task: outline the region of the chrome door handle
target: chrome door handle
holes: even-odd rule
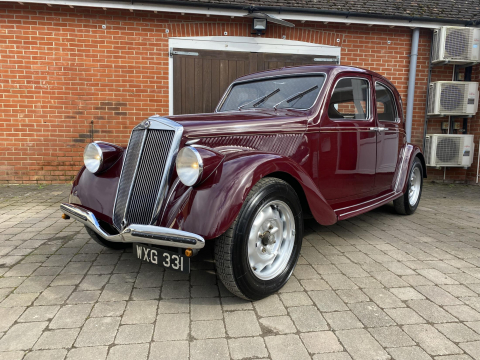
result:
[[[378,127],[378,131],[380,132],[381,131],[385,131],[389,129],[385,127]]]
[[[370,127],[369,130],[372,131],[377,131],[380,129],[377,127]]]

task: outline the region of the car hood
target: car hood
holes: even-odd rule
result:
[[[241,111],[214,113],[167,116],[167,118],[180,124],[184,127],[184,136],[188,138],[206,137],[242,134],[242,135],[255,134],[290,133],[297,133],[306,131],[307,127],[308,118],[304,111],[293,110],[289,109],[276,111],[273,109],[258,109],[251,111]]]

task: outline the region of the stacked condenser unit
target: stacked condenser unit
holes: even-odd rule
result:
[[[449,116],[447,126],[441,128],[448,133],[427,135],[425,139],[425,158],[428,166],[443,167],[468,167],[472,165],[474,148],[473,135],[459,134],[450,134],[450,128],[459,129],[461,127],[451,126],[452,118],[457,117],[465,118],[475,115],[478,110],[479,90],[479,83],[468,81],[437,81],[429,84],[429,91],[427,111],[428,116]],[[432,65],[443,65],[447,64],[458,65],[470,65],[480,62],[480,29],[465,27],[442,27],[434,31],[432,55]]]

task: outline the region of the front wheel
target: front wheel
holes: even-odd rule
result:
[[[293,188],[285,181],[275,178],[263,178],[252,189],[248,195],[237,218],[227,232],[217,239],[215,245],[215,257],[217,272],[221,280],[228,290],[237,296],[250,300],[258,300],[266,297],[274,293],[284,286],[290,277],[297,262],[301,247],[303,235],[303,221],[301,205],[297,195]]]
[[[408,176],[407,190],[402,196],[394,200],[394,206],[397,213],[404,215],[409,215],[413,214],[416,210],[420,201],[422,191],[423,183],[423,167],[420,160],[417,156],[414,160]]]

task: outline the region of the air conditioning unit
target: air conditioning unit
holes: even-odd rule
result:
[[[475,115],[478,109],[478,91],[479,83],[475,82],[459,81],[439,81],[431,83],[430,84],[428,104],[428,115],[450,116],[455,115],[465,115],[463,116]]]
[[[472,62],[478,62],[480,58],[480,28],[460,27],[454,27],[446,26],[438,29],[434,30],[433,41],[433,46],[432,63],[447,62],[453,64],[464,64]]]
[[[474,145],[474,135],[446,134],[434,134],[426,136],[425,147],[425,157],[427,166],[440,167],[470,167],[473,161]]]

